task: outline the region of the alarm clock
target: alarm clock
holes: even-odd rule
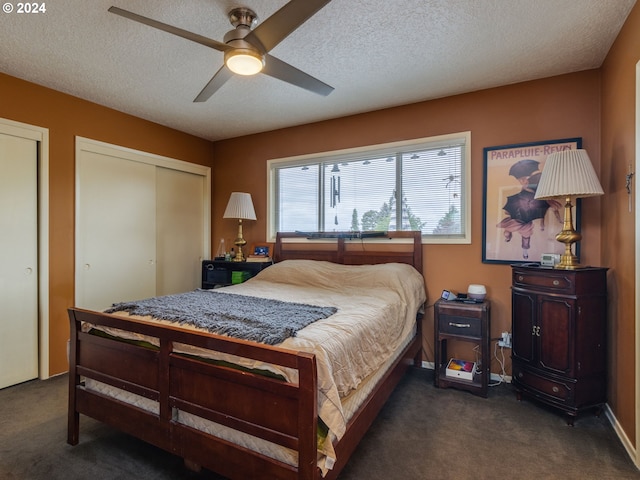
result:
[[[553,254],[547,253],[541,255],[541,260],[540,262],[542,266],[549,266],[553,267],[556,264],[560,262],[560,255],[558,254]]]

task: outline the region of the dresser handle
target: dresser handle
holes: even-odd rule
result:
[[[524,279],[524,278],[521,274],[518,278],[519,281],[523,281]]]
[[[465,328],[470,328],[471,326],[471,325],[467,323],[468,324],[450,322],[449,323],[448,325],[452,327]]]
[[[553,385],[552,390],[554,393],[558,393],[560,390],[557,386],[554,386]]]
[[[561,283],[557,280],[554,280],[553,283],[554,286],[557,286]]]

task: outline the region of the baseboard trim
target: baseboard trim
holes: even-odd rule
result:
[[[605,404],[604,409],[605,415],[608,420],[609,421],[628,454],[633,463],[637,465],[635,461],[637,457],[637,453],[636,449],[617,420],[613,412],[608,404]]]

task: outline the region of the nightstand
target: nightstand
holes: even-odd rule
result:
[[[487,299],[481,303],[468,303],[439,299],[434,305],[434,322],[435,340],[434,345],[435,361],[434,383],[436,387],[443,388],[453,387],[465,390],[483,397],[487,397],[490,371],[490,303]],[[471,379],[466,379],[446,375],[447,365],[450,360],[447,353],[447,343],[450,340],[478,343],[480,349],[479,366],[479,372],[473,375]],[[469,362],[475,362],[477,359],[463,358]]]
[[[240,283],[254,276],[264,269],[273,264],[273,261],[255,262],[240,262],[220,260],[204,260],[202,263],[202,289],[208,289]]]

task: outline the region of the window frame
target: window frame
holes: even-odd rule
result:
[[[422,235],[422,244],[471,244],[471,131],[464,131],[455,133],[366,146],[332,151],[327,151],[288,157],[271,159],[267,160],[267,211],[266,234],[267,241],[274,242],[276,237],[276,218],[275,209],[277,205],[276,169],[289,166],[301,166],[328,162],[332,163],[357,159],[363,156],[377,155],[381,156],[402,154],[417,149],[430,149],[447,146],[455,142],[464,144],[461,169],[461,191],[463,198],[461,202],[461,223],[464,229],[462,235]]]

